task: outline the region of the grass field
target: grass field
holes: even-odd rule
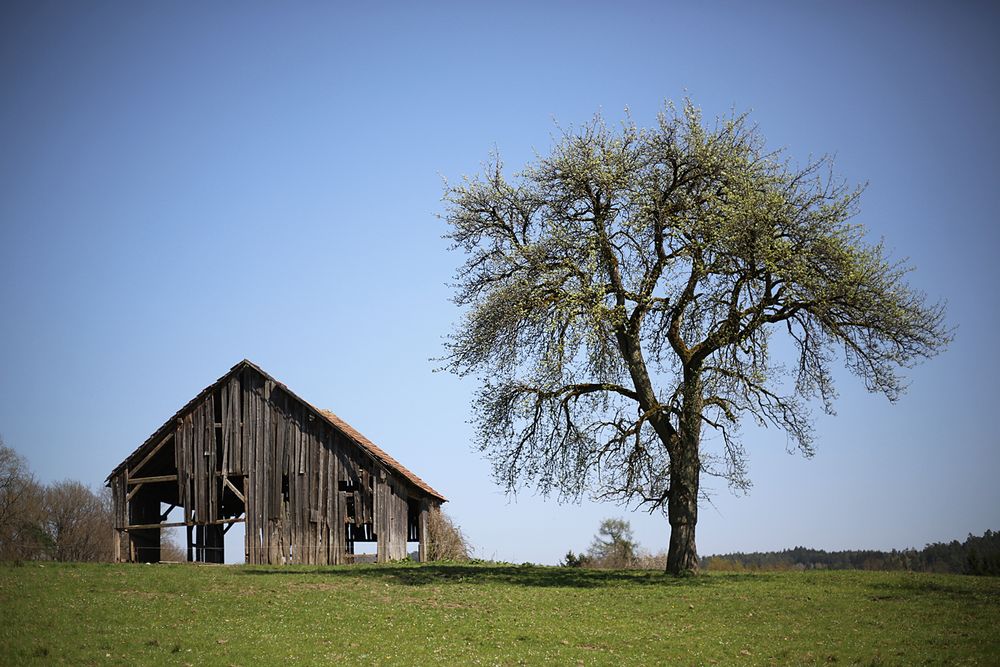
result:
[[[30,564],[0,567],[0,664],[161,664],[254,665],[351,663],[356,664],[698,664],[1000,664],[1000,579],[921,574],[829,571],[743,574],[711,574],[691,579],[672,579],[658,573],[602,571],[526,566],[470,565],[406,565],[335,567],[279,567],[79,564]]]

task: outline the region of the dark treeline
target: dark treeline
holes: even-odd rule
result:
[[[733,553],[703,557],[700,563],[704,569],[718,571],[813,569],[908,570],[923,572],[983,575],[1000,575],[1000,533],[988,530],[981,536],[969,535],[965,542],[933,543],[921,549],[893,550],[889,552],[872,550],[828,551],[800,547],[776,552]]]

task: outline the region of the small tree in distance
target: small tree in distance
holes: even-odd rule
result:
[[[702,473],[721,476],[737,489],[749,487],[739,427],[743,419],[781,429],[806,457],[814,451],[808,400],[815,399],[830,413],[835,395],[831,366],[839,359],[872,390],[894,402],[905,387],[900,370],[941,351],[950,339],[941,304],[931,304],[905,281],[909,267],[888,258],[882,243],[870,244],[861,225],[853,224],[861,191],[833,178],[829,159],[821,158],[798,168],[767,148],[756,127],[740,114],[707,127],[690,101],[679,112],[668,105],[653,129],[641,129],[629,120],[616,132],[598,117],[577,131],[566,132],[550,152],[509,181],[498,157],[486,165],[483,175],[446,189],[448,236],[467,258],[458,272],[455,301],[467,311],[449,338],[444,366],[459,375],[478,374],[482,382],[472,409],[479,447],[491,458],[496,478],[510,491],[526,483],[570,499],[590,494],[665,512],[671,526],[666,571],[676,574],[698,571],[695,531]],[[788,369],[771,355],[773,337],[782,336],[796,352]],[[701,438],[705,427],[717,434],[713,442]]]
[[[636,561],[638,548],[629,522],[623,519],[617,519],[609,518],[602,521],[591,545],[588,551],[588,563],[596,566],[617,569],[623,569],[633,567]]]

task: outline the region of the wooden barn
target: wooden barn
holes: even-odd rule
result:
[[[162,528],[186,526],[188,561],[224,563],[224,535],[235,523],[245,523],[244,557],[249,564],[336,564],[354,562],[355,542],[376,542],[378,562],[407,558],[407,543],[418,542],[420,559],[425,561],[428,512],[445,501],[444,497],[332,412],[316,409],[251,362],[244,360],[192,399],[111,472],[107,482],[112,491],[117,537],[115,551],[118,562],[159,562]],[[183,508],[183,521],[167,521],[174,508]]]

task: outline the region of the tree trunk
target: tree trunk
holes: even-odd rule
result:
[[[684,368],[682,393],[683,401],[678,430],[674,431],[665,413],[657,413],[650,419],[650,423],[668,450],[670,461],[670,485],[667,495],[668,519],[671,527],[666,572],[673,575],[696,574],[699,568],[695,538],[700,470],[699,450],[703,403],[700,362]],[[625,359],[637,393],[641,410],[650,411],[658,402],[648,375],[636,332],[618,331],[617,335],[620,348]]]
[[[700,466],[696,447],[694,452],[679,452],[671,462],[670,489],[668,496],[668,517],[671,528],[666,569],[669,574],[678,575],[697,572],[699,566],[695,538],[698,509],[697,503]],[[681,448],[686,448],[687,443],[681,442]]]
[[[684,402],[675,444],[670,457],[670,486],[668,494],[668,519],[671,527],[666,572],[674,575],[697,574],[699,567],[695,538],[698,509],[698,497],[700,474],[700,460],[699,455],[702,407],[703,403],[699,373],[695,370],[685,370],[683,394]]]

